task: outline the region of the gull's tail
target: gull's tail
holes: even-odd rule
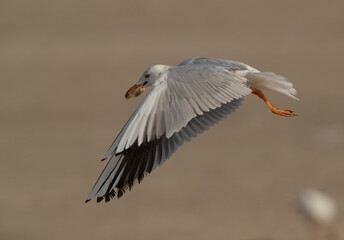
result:
[[[297,91],[293,88],[293,84],[287,80],[288,79],[282,76],[278,75],[277,75],[271,72],[257,72],[249,71],[245,76],[245,77],[248,81],[248,86],[256,88],[262,90],[270,90],[278,92],[286,95],[290,97],[298,100],[299,99],[295,96]]]

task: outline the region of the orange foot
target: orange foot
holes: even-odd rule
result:
[[[279,109],[273,106],[272,105],[272,109],[270,106],[270,108],[272,112],[272,113],[282,116],[289,117],[298,116],[293,110],[283,109]]]
[[[254,88],[252,88],[252,93],[256,95],[262,99],[268,106],[272,112],[273,113],[282,116],[289,117],[298,116],[294,111],[285,109],[280,109],[273,106],[265,96],[261,90]]]

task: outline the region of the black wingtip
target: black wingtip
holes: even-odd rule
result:
[[[88,199],[84,202],[86,203],[90,201],[92,199]]]

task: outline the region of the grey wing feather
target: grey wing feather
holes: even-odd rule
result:
[[[117,197],[121,197],[126,190],[131,188],[136,181],[141,182],[145,175],[149,173],[157,167],[161,165],[181,146],[188,141],[207,130],[236,110],[241,105],[243,98],[235,99],[228,103],[224,104],[218,108],[206,112],[194,118],[184,127],[180,131],[175,133],[169,138],[163,137],[154,140],[138,147],[136,146],[129,150],[118,155],[113,155],[102,173],[96,183],[88,197],[86,202],[90,200],[97,195],[97,201],[99,202],[103,200],[108,201],[117,195]]]

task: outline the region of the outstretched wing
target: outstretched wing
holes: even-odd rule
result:
[[[131,188],[135,181],[140,182],[145,175],[164,162],[185,142],[203,132],[224,118],[240,106],[243,97],[249,94],[251,90],[246,84],[246,79],[238,76],[222,67],[204,64],[182,65],[168,70],[160,77],[121,131],[103,158],[111,158],[96,183],[86,201],[97,195],[100,202],[103,198],[107,201],[116,195],[120,197],[127,188]]]

